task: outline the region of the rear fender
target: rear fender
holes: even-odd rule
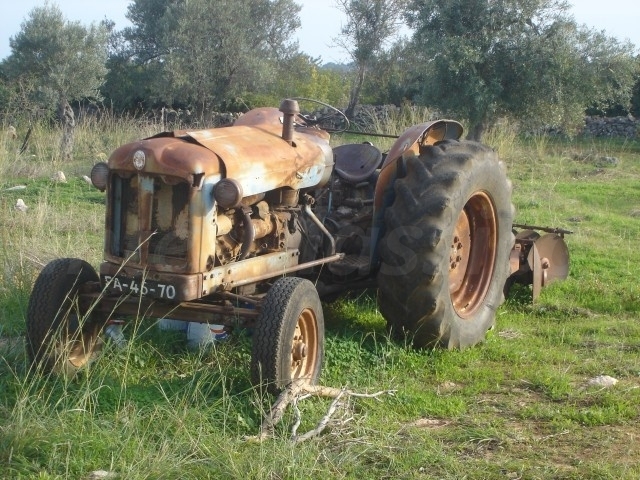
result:
[[[374,199],[374,210],[371,241],[372,265],[377,264],[378,260],[377,248],[379,244],[379,240],[384,233],[384,213],[387,207],[393,203],[395,196],[393,185],[398,175],[398,160],[406,155],[419,155],[421,148],[448,139],[458,139],[462,136],[463,128],[457,121],[449,120],[437,120],[416,125],[409,128],[398,138],[389,151],[384,162],[376,185]]]

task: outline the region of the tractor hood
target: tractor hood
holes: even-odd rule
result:
[[[205,176],[220,174],[222,169],[220,160],[214,153],[192,142],[187,141],[183,138],[175,137],[170,133],[166,133],[147,139],[127,144],[116,149],[111,155],[108,161],[109,169],[119,171],[143,172],[162,176],[182,178],[193,185],[199,184],[199,179]]]
[[[322,185],[328,181],[333,164],[333,154],[326,134],[322,135],[316,130],[305,128],[296,129],[291,144],[281,138],[282,127],[272,108],[246,114],[247,118],[233,126],[203,130],[167,132],[120,147],[109,157],[109,168],[117,170],[140,171],[183,178],[196,186],[202,176],[218,175],[235,180],[241,184],[245,197],[283,187],[294,189],[308,188]]]

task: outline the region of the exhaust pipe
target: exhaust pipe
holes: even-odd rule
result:
[[[300,110],[298,102],[296,100],[286,99],[282,101],[279,109],[283,114],[283,124],[282,137],[285,141],[291,145],[293,144],[294,121],[295,115],[299,114]]]

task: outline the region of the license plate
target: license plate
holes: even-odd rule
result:
[[[176,298],[176,288],[174,285],[148,280],[139,281],[135,279],[117,276],[102,275],[103,285],[111,292],[126,294],[139,295],[162,299],[172,300]]]

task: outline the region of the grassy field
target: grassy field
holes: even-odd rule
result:
[[[497,324],[485,343],[464,351],[417,351],[388,339],[372,291],[324,305],[327,320],[326,361],[321,383],[363,392],[394,390],[396,395],[351,399],[338,416],[343,419],[318,438],[294,445],[289,439],[295,415],[288,411],[273,440],[257,443],[245,440],[256,432],[273,399],[249,385],[250,338],[241,335],[207,350],[190,350],[182,333],[157,331],[151,319],[126,332],[130,340],[125,350],[109,349],[90,370],[73,379],[40,377],[29,370],[23,347],[24,317],[30,289],[41,266],[54,258],[74,256],[98,265],[102,251],[103,196],[80,177],[120,143],[154,132],[154,125],[139,126],[131,120],[83,125],[78,133],[75,161],[63,165],[56,156],[58,137],[46,128],[35,128],[28,151],[17,156],[18,143],[2,138],[0,147],[0,478],[81,479],[100,469],[122,479],[179,479],[225,478],[262,479],[337,478],[442,479],[634,479],[640,477],[640,283],[637,268],[640,261],[640,142],[617,140],[557,140],[541,137],[522,139],[509,132],[494,132],[485,141],[495,147],[508,165],[518,222],[567,228],[571,262],[569,279],[546,288],[535,305],[522,289],[499,309]],[[313,428],[326,411],[331,400],[312,398],[300,402],[301,432]],[[587,384],[599,375],[613,376],[619,382],[610,389]],[[65,171],[67,183],[54,183],[49,178],[58,170]],[[18,197],[26,201],[27,213],[13,209]],[[25,190],[6,190],[24,184]]]

